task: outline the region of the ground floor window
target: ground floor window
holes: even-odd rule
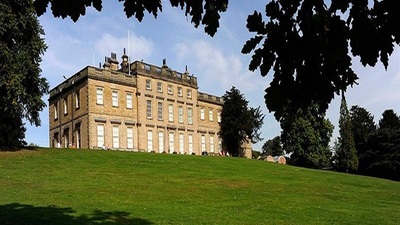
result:
[[[147,135],[147,144],[148,152],[154,151],[153,150],[153,137],[152,130],[148,130]]]
[[[201,137],[201,151],[204,152],[206,151],[205,144],[205,137],[203,134]]]
[[[128,127],[127,130],[127,148],[129,149],[133,149],[133,129],[132,127]]]
[[[174,133],[172,132],[170,133],[169,134],[169,152],[172,153],[175,151],[174,146]]]
[[[159,146],[159,153],[165,152],[164,151],[164,133],[163,131],[159,131],[158,136],[159,136],[158,138],[159,144],[158,148]]]
[[[193,136],[194,135],[190,134],[188,136],[188,146],[189,154],[192,154],[193,152]]]
[[[113,126],[113,145],[112,145],[114,149],[118,149],[119,147],[119,127],[117,126]]]
[[[185,134],[181,133],[179,135],[179,150],[182,155],[184,152],[184,135]]]
[[[103,148],[104,146],[105,148],[104,141],[104,125],[97,125],[97,147]]]

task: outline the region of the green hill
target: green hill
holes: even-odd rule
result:
[[[49,149],[40,149],[35,151],[0,152],[0,224],[62,224],[105,224],[109,225],[120,224],[364,224],[400,224],[400,183],[381,179],[301,168],[253,160],[233,158],[156,154],[93,150]]]

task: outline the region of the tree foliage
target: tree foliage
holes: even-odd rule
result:
[[[205,32],[212,36],[215,34],[219,25],[220,13],[225,12],[228,6],[228,0],[199,0],[195,1],[191,0],[170,0],[171,5],[174,7],[179,7],[185,12],[185,16],[191,17],[191,21],[196,28],[203,23]],[[36,0],[34,3],[35,8],[39,16],[46,12],[46,10],[49,4],[52,12],[54,16],[63,18],[70,17],[73,21],[77,21],[79,17],[85,15],[87,7],[92,7],[98,11],[102,11],[102,0],[72,0],[68,1],[60,0]],[[159,0],[117,0],[123,4],[125,15],[129,18],[133,16],[140,22],[144,17],[144,12],[146,11],[151,14],[156,18],[159,12],[162,12],[162,2]]]
[[[13,0],[3,0],[0,4],[0,76],[0,148],[10,148],[17,147],[24,144],[25,130],[23,120],[24,119],[37,126],[40,124],[39,112],[47,105],[41,98],[43,94],[48,93],[48,85],[46,79],[41,77],[39,65],[41,61],[41,56],[44,52],[46,48],[45,42],[41,36],[45,33],[39,23],[31,1]]]
[[[284,150],[287,154],[291,154],[290,159],[291,164],[298,166],[313,168],[317,168],[319,169],[329,167],[332,155],[329,147],[329,143],[333,130],[333,126],[329,120],[325,119],[325,115],[318,110],[318,105],[313,104],[305,110],[299,109],[292,117],[286,116],[281,122],[282,134],[281,136]]]
[[[335,95],[355,84],[358,77],[352,69],[351,56],[359,56],[360,60],[363,65],[375,66],[378,58],[387,68],[389,59],[394,49],[393,43],[400,44],[400,32],[399,23],[400,1],[394,0],[383,0],[375,1],[370,5],[368,0],[332,0],[328,6],[325,0],[271,0],[266,4],[265,13],[267,18],[263,18],[262,13],[257,11],[247,17],[247,27],[249,31],[255,33],[255,36],[248,40],[243,47],[242,53],[254,53],[248,68],[253,71],[259,69],[262,76],[266,76],[273,69],[273,79],[266,91],[265,99],[268,109],[274,112],[278,122],[287,111],[291,114],[297,113],[298,108],[305,108],[313,103],[318,104],[320,112],[324,112]]]
[[[230,90],[225,93],[223,97],[224,103],[221,114],[220,133],[222,140],[224,146],[227,150],[232,156],[241,156],[241,146],[248,140],[254,143],[261,140],[259,131],[263,123],[264,116],[261,112],[260,108],[254,108],[248,107],[248,102],[240,91],[233,86]]]
[[[281,137],[279,136],[277,136],[272,139],[266,141],[262,147],[262,155],[280,156],[284,154],[283,147],[282,148]]]
[[[379,129],[382,130],[386,129],[389,130],[396,130],[400,129],[400,118],[392,109],[388,109],[383,112],[381,120],[379,122]]]
[[[358,166],[358,158],[354,140],[350,114],[347,105],[345,97],[342,91],[342,97],[340,109],[339,128],[339,133],[340,135],[338,145],[336,148],[335,157],[335,166],[338,171],[347,172],[352,171],[356,171]]]

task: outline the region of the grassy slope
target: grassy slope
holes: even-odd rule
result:
[[[400,224],[400,183],[386,180],[322,171],[312,170],[245,159],[122,152],[86,150],[50,150],[42,149],[38,151],[6,153],[0,153],[0,224],[155,224]]]

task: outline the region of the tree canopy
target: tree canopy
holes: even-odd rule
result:
[[[280,136],[277,136],[272,139],[266,141],[262,147],[262,155],[280,156],[284,154]]]
[[[223,95],[224,103],[221,114],[220,133],[224,147],[233,156],[241,156],[241,147],[246,141],[250,141],[254,143],[261,140],[259,131],[263,123],[264,115],[262,115],[260,108],[253,108],[248,106],[248,102],[240,91],[234,87],[233,87]]]
[[[4,0],[0,2],[0,22],[1,26],[0,31],[0,138],[0,148],[14,148],[24,144],[25,130],[23,120],[24,119],[37,126],[41,124],[39,113],[47,104],[40,98],[48,92],[48,84],[45,78],[40,76],[41,71],[39,65],[43,54],[46,48],[45,42],[41,36],[44,32],[38,21],[36,14],[31,1]]]
[[[318,105],[314,104],[305,109],[300,109],[292,117],[286,116],[281,122],[282,133],[281,135],[284,151],[285,149],[286,154],[290,154],[290,163],[297,166],[320,169],[330,167],[330,163],[332,155],[329,148],[329,143],[333,130],[333,126],[330,121],[324,118],[325,114],[318,112]]]
[[[195,0],[197,1],[189,0],[170,0],[171,5],[174,7],[180,7],[185,13],[185,15],[191,17],[191,21],[197,29],[200,23],[204,25],[204,29],[206,33],[212,36],[215,34],[219,25],[220,13],[225,12],[228,6],[228,0]],[[60,0],[35,0],[34,4],[36,11],[39,16],[46,12],[46,10],[49,4],[52,12],[54,16],[63,18],[70,17],[73,21],[77,21],[79,17],[86,15],[86,7],[92,7],[98,11],[102,11],[102,0],[72,0],[68,1]],[[158,12],[162,12],[162,0],[117,0],[123,4],[125,13],[128,18],[134,16],[138,21],[142,21],[145,11],[157,18]]]
[[[373,1],[373,5],[366,0],[331,0],[329,6],[325,0],[271,0],[266,5],[264,18],[261,12],[256,11],[247,18],[247,29],[256,35],[248,40],[242,49],[242,53],[254,53],[248,68],[253,71],[259,69],[262,76],[266,76],[273,69],[273,79],[266,91],[265,100],[269,110],[275,112],[275,116],[279,121],[286,112],[295,113],[298,108],[305,108],[313,103],[318,104],[320,112],[324,112],[335,95],[355,84],[358,78],[352,67],[352,56],[358,56],[363,65],[375,66],[378,58],[387,68],[390,56],[394,49],[394,43],[400,44],[400,18],[398,14],[400,10],[400,0],[385,0]]]

